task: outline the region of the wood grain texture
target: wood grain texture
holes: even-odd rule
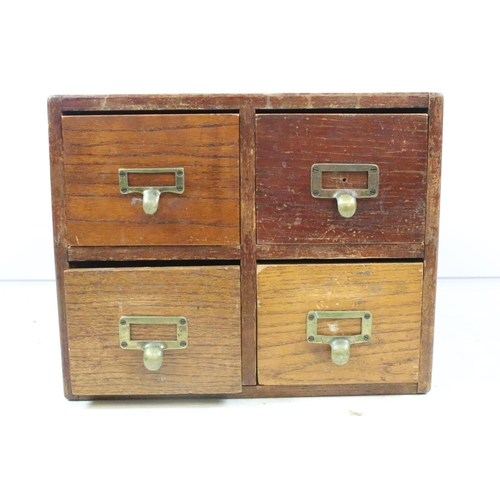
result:
[[[67,242],[65,207],[65,196],[63,150],[61,103],[61,98],[49,98],[48,103],[49,135],[50,165],[52,204],[53,232],[55,267],[60,335],[64,392],[67,398],[71,393],[71,380],[69,370],[66,312],[65,303],[65,293],[63,273],[68,267]]]
[[[443,96],[439,94],[431,94],[429,104],[429,168],[427,190],[427,207],[426,216],[425,251],[422,312],[422,338],[418,392],[423,393],[430,391],[431,382],[434,329],[437,270],[440,199],[442,140],[443,114]]]
[[[392,383],[388,384],[380,383],[374,384],[338,384],[326,385],[282,386],[267,386],[243,387],[242,394],[237,396],[249,398],[257,397],[261,398],[278,397],[307,397],[342,396],[371,395],[415,394],[417,391],[417,384],[396,384]]]
[[[242,346],[242,385],[256,385],[256,304],[257,286],[256,282],[255,229],[255,110],[247,106],[240,109],[240,150],[241,180],[241,239],[242,245],[241,262]]]
[[[239,260],[241,257],[241,246],[184,246],[179,246],[112,247],[105,246],[97,247],[68,247],[68,257],[69,261],[130,261],[158,260],[162,261],[171,260]]]
[[[174,397],[273,397],[424,393],[430,389],[436,282],[442,128],[442,95],[420,94],[337,94],[58,96],[49,99],[49,119],[56,272],[66,398],[73,399],[104,399]],[[179,381],[171,392],[162,392],[161,382],[142,366],[142,352],[118,350],[120,355],[134,353],[123,369],[131,379],[137,366],[146,372],[146,386],[134,379],[137,388],[131,392],[118,374],[106,372],[106,364],[87,360],[100,354],[114,360],[115,345],[100,349],[105,341],[99,332],[111,316],[110,311],[118,302],[159,309],[162,303],[183,302],[163,276],[184,267],[159,267],[167,261],[241,261],[241,269],[226,280],[240,284],[240,293],[229,285],[219,294],[220,278],[212,285],[201,283],[208,295],[199,299],[200,289],[195,285],[186,307],[193,308],[217,293],[217,300],[233,304],[239,297],[242,315],[229,321],[241,330],[241,339],[228,333],[217,347],[213,336],[205,332],[202,341],[226,367],[217,371],[200,348],[190,361],[172,362],[169,368],[193,373],[188,391]],[[327,376],[332,367],[329,347],[305,342],[305,312],[299,340],[283,340],[282,321],[273,326],[275,315],[262,321],[262,301],[259,294],[259,367],[274,385],[256,385],[257,260],[297,260],[294,269],[317,265],[325,272],[323,289],[335,295],[341,286],[330,287],[349,266],[388,266],[389,271],[349,277],[359,293],[351,295],[353,307],[362,306],[364,290],[387,317],[380,342],[375,333],[369,346],[353,345],[351,361],[332,377]],[[338,229],[327,223],[323,232],[306,231],[295,241],[297,226],[337,214],[333,200],[310,200],[334,205],[293,218],[291,229],[282,222],[302,209],[289,200],[285,209],[268,198],[264,200],[272,215],[263,234],[254,214],[256,193],[262,186],[255,174],[259,151],[255,133],[262,123],[271,123],[264,153],[271,157],[280,171],[278,188],[287,191],[303,167],[286,158],[287,171],[277,157],[281,144],[286,155],[301,159],[317,151],[326,154],[313,162],[375,162],[381,169],[380,211],[362,209],[367,200],[359,200],[356,218],[341,220],[344,239],[338,239]],[[162,221],[151,237],[151,218],[143,213],[138,194],[123,196],[118,192],[118,167],[167,166],[167,159],[202,172],[196,186],[210,178],[216,182],[202,188],[220,197],[206,210],[200,210],[176,226]],[[90,176],[98,198],[129,199],[125,210],[137,209],[136,218],[127,217],[128,225],[146,227],[139,237],[135,229],[121,230],[123,220],[110,221],[110,210],[91,199],[85,191]],[[302,299],[319,299],[319,290],[308,291],[319,279],[309,273],[299,285],[290,277],[290,287],[269,289],[271,309],[294,289]],[[354,173],[333,179],[324,174],[324,185],[356,187],[365,180]],[[420,259],[423,264],[360,264],[356,259]],[[81,316],[83,309],[106,311],[96,319],[97,327],[89,327]],[[299,264],[302,259],[353,259],[353,263]],[[295,131],[273,120],[285,117],[289,126],[306,116],[313,121]],[[70,370],[66,314],[68,309],[71,343],[76,342]],[[68,269],[68,265],[99,266],[98,262],[110,262],[107,269]],[[217,307],[208,306],[207,328],[216,324]],[[348,374],[363,352],[368,353],[368,369],[364,365]],[[303,342],[315,350],[290,356],[290,351]],[[152,268],[124,268],[129,262],[151,261]],[[146,280],[131,277],[155,274],[152,290],[145,291]],[[226,268],[223,262],[200,268],[202,274]],[[421,287],[421,314],[417,319],[412,308]],[[261,263],[259,280],[276,267],[288,267]],[[381,157],[392,170],[383,171],[370,156]],[[410,330],[398,323],[401,311],[410,318]],[[64,273],[72,302],[66,307]],[[222,193],[228,184],[234,187],[228,200]],[[362,230],[355,227],[359,216],[366,217]],[[292,364],[281,374],[282,357]],[[307,165],[307,192],[310,197],[309,180],[311,163]],[[143,294],[138,303],[128,290]],[[183,290],[197,280],[190,274]],[[196,233],[190,241],[184,240],[187,230]],[[119,297],[112,291],[112,284],[121,286]],[[260,328],[267,332],[261,347]],[[296,323],[292,312],[284,320]],[[82,345],[92,342],[92,354]],[[105,167],[114,161],[112,175]],[[402,265],[406,272],[392,276]],[[206,223],[212,213],[218,221]],[[224,358],[227,344],[230,349],[229,359]],[[404,206],[397,204],[407,193]],[[113,336],[118,333],[113,319]],[[75,379],[73,366],[80,369]],[[92,229],[86,226],[93,216]],[[382,220],[389,211],[389,222]],[[329,126],[340,121],[339,128]],[[124,158],[127,165],[117,165]]]
[[[121,115],[99,116],[63,116],[63,129],[68,243],[72,246],[191,245],[238,245],[240,241],[239,208],[239,137],[238,116],[233,114],[193,115]],[[121,195],[118,184],[118,168],[170,168],[183,167],[185,171],[185,191],[180,195],[165,192],[161,195],[157,212],[152,216],[143,212],[141,193]]]
[[[423,243],[424,239],[427,156],[427,114],[295,114],[257,115],[256,199],[257,203],[257,240],[259,244],[309,244],[332,243],[347,245]],[[351,218],[342,218],[338,212],[336,200],[313,198],[310,191],[310,168],[315,163],[374,163],[380,167],[379,197],[358,200],[356,214]]]
[[[383,264],[352,264],[258,265],[258,385],[307,385],[379,383],[414,384],[418,379],[420,347],[420,321],[422,294],[422,277],[423,267],[421,263]],[[351,346],[351,359],[345,366],[337,366],[332,363],[330,345],[310,344],[306,339],[306,315],[311,310],[321,311],[332,310],[336,311],[369,310],[373,317],[371,342]],[[342,328],[336,330],[336,334],[342,335]]]
[[[241,391],[240,293],[239,266],[215,266],[210,267],[137,268],[72,270],[65,271],[66,302],[69,339],[68,345],[73,395],[143,395],[232,393]],[[163,365],[158,371],[150,372],[143,366],[142,351],[121,349],[118,336],[118,320],[123,315],[186,316],[189,327],[189,344],[186,349],[164,351]]]
[[[194,395],[190,394],[180,395],[169,395],[164,397],[171,399],[190,399],[209,398],[213,399],[228,398],[262,398],[307,397],[350,396],[373,395],[392,395],[413,394],[417,394],[417,383],[412,384],[344,384],[317,386],[243,386],[241,393],[209,395]],[[147,399],[157,399],[163,397],[158,395],[148,396],[143,396],[123,395],[117,396],[73,395],[71,400],[98,400]]]
[[[424,242],[412,244],[377,244],[357,245],[335,244],[305,244],[257,245],[256,250],[256,255],[258,260],[281,260],[304,259],[374,259],[382,257],[394,259],[401,259],[424,258]]]
[[[429,101],[429,93],[357,93],[355,94],[216,94],[211,95],[195,94],[161,95],[113,95],[91,96],[61,96],[62,102],[62,108],[64,112],[102,112],[125,111],[159,111],[188,110],[235,110],[245,106],[250,106],[256,109],[399,109],[413,108],[420,109],[427,108]]]

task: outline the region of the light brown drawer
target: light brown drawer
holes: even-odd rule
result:
[[[378,383],[414,383],[418,380],[421,330],[422,283],[423,264],[419,263],[380,263],[376,264],[324,264],[258,265],[258,383],[262,385],[310,385]],[[334,311],[369,312],[371,324],[371,338],[366,342],[351,344],[350,357],[345,365],[334,364],[330,345],[308,341],[307,326],[311,312]],[[317,319],[317,334],[323,336],[347,336],[361,334],[361,319]]]
[[[257,116],[256,151],[256,182],[257,244],[270,244],[412,245],[412,256],[416,256],[414,251],[415,245],[421,245],[421,257],[423,253],[425,225],[428,118],[427,114],[380,114],[334,113],[330,114],[266,114]],[[378,190],[375,197],[357,198],[355,215],[344,218],[339,212],[336,198],[314,198],[311,187],[312,165],[337,165],[338,172],[319,172],[323,189],[360,193],[369,190],[368,175],[378,175]],[[379,167],[372,174],[368,165]],[[382,252],[376,257],[390,257]],[[348,171],[352,167],[361,171]]]
[[[239,245],[239,117],[234,114],[174,114],[170,115],[122,115],[64,116],[62,120],[64,169],[68,244],[73,246],[200,245]],[[185,184],[181,195],[176,192],[161,192],[155,214],[144,213],[142,192],[122,194],[119,179],[119,169],[139,170],[144,173],[128,172],[122,174],[130,188],[145,187],[175,187],[177,182]],[[158,174],[149,169],[175,169]]]
[[[77,396],[197,394],[241,393],[240,289],[239,266],[209,266],[203,267],[138,268],[67,270],[64,274],[66,301],[70,379],[73,394]],[[121,347],[120,318],[137,316],[168,317],[185,317],[187,329],[187,347],[163,351],[163,362],[160,368],[152,371],[146,368],[143,359],[143,351],[139,349],[126,349]],[[178,325],[157,325],[131,324],[130,329],[130,341],[176,341]]]

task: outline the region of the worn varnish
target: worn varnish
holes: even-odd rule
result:
[[[50,163],[50,168],[52,203],[53,235],[58,308],[60,341],[62,360],[64,392],[67,397],[71,394],[71,380],[69,374],[69,362],[67,354],[67,332],[64,285],[63,273],[68,267],[68,250],[66,229],[64,167],[62,152],[63,148],[61,102],[61,98],[51,98],[48,103],[49,129]]]
[[[232,393],[241,391],[240,289],[238,266],[211,267],[136,268],[68,270],[64,273],[68,330],[68,350],[73,395],[151,395]],[[124,350],[119,346],[118,323],[121,315],[184,316],[188,319],[189,344],[186,349],[164,351],[163,366],[157,371],[151,372],[144,367],[142,350]],[[154,340],[165,340],[156,338],[158,327],[153,327]],[[165,341],[169,339],[171,332],[167,329]]]
[[[326,243],[352,246],[371,244],[423,244],[425,229],[425,207],[427,156],[427,115],[423,114],[303,114],[293,115],[281,114],[257,115],[256,199],[257,223],[257,243],[262,244],[311,244]],[[371,163],[378,165],[380,170],[379,197],[357,199],[357,210],[353,217],[345,218],[339,215],[336,200],[313,198],[311,194],[311,166],[316,163],[344,163],[348,164]],[[344,175],[346,188],[360,187],[361,178],[351,175]],[[325,187],[332,183],[327,174],[323,174]],[[390,257],[382,252],[379,257]],[[337,178],[333,185],[340,184]]]
[[[443,125],[443,96],[438,94],[431,94],[429,98],[429,169],[427,191],[426,236],[425,234],[426,252],[424,263],[424,270],[422,320],[422,333],[420,374],[418,392],[425,393],[431,389],[431,382],[433,347],[437,273],[437,265],[439,230],[441,171],[441,160]]]
[[[92,112],[96,113],[109,112],[138,111],[160,111],[169,112],[173,110],[237,110],[244,106],[259,110],[314,109],[345,110],[360,109],[427,109],[429,102],[429,93],[371,93],[341,94],[304,94],[216,94],[212,95],[190,94],[164,95],[119,95],[97,96],[61,96],[62,112]]]
[[[240,241],[239,208],[239,137],[238,116],[234,114],[214,115],[123,115],[99,116],[63,116],[64,159],[68,242],[70,246],[189,245],[238,245]],[[119,189],[118,168],[171,168],[184,167],[185,190],[183,194],[161,193],[157,213],[149,215],[142,210],[142,193],[121,194]],[[150,174],[140,175],[141,185]],[[152,185],[161,180],[151,176]]]
[[[437,260],[443,98],[438,93],[392,94],[308,94],[57,96],[49,99],[50,144],[55,253],[65,394],[69,399],[223,397],[275,397],[421,393],[430,390]],[[171,315],[178,306],[189,319],[190,344],[186,350],[165,352],[164,364],[158,372],[150,372],[143,367],[142,352],[119,348],[117,314]],[[314,199],[310,192],[310,170],[313,163],[376,163],[380,168],[379,197],[359,200],[356,214],[348,220],[339,216],[335,200]],[[306,311],[341,308],[371,310],[374,316],[371,343],[352,345],[349,364],[341,367],[332,364],[330,346],[306,342]],[[140,194],[120,194],[117,168],[181,167],[185,169],[186,189],[184,195],[161,194],[158,211],[152,216],[144,213]],[[367,184],[367,173],[323,173],[323,187],[355,189]],[[318,324],[323,334],[333,328],[346,335],[357,332],[359,320],[323,321]],[[130,174],[131,183],[174,182],[171,175]],[[133,335],[148,337],[148,326],[133,327]]]
[[[423,258],[424,254],[424,243],[418,243],[402,245],[398,244],[375,244],[353,245],[323,244],[265,244],[257,245],[256,254],[258,260],[270,260],[277,259],[282,260],[305,259],[372,259],[376,259],[381,257],[395,259]]]
[[[365,395],[392,395],[413,394],[417,394],[417,384],[397,384],[390,383],[386,384],[350,384],[310,385],[277,386],[253,385],[243,386],[241,393],[229,393],[213,395],[200,395],[198,397],[219,399],[222,398],[261,398],[306,397],[342,396]],[[74,397],[73,399],[92,400],[115,399],[123,399],[123,396],[97,396]],[[177,395],[168,395],[169,399],[183,399],[197,397],[191,394],[181,394]],[[129,395],[126,399],[146,399],[159,398],[154,395],[146,396],[139,396]]]
[[[242,249],[241,258],[242,320],[241,328],[242,332],[242,381],[243,385],[251,386],[256,384],[256,286],[255,207],[255,110],[248,106],[242,106],[240,120],[240,156],[241,178],[241,235]]]
[[[182,260],[239,260],[241,256],[241,251],[240,246],[231,246],[227,245],[221,246],[210,245],[206,246],[182,245],[174,246],[163,246],[158,245],[154,246],[115,247],[109,246],[87,247],[69,247],[67,252],[69,261],[148,261],[165,261],[169,260],[173,261]]]
[[[258,265],[258,382],[262,385],[308,385],[378,383],[414,383],[418,382],[423,268],[422,263],[384,264],[328,264]],[[351,345],[351,357],[346,365],[339,366],[332,364],[330,345],[307,342],[306,319],[308,311],[350,311],[367,310],[373,315],[371,342]],[[348,335],[361,333],[361,329],[354,331],[355,326],[352,320],[325,320],[318,327],[319,333],[326,336],[325,329],[331,331],[330,335]]]

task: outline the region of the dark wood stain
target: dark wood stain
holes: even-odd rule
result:
[[[241,180],[241,232],[242,252],[241,256],[242,324],[241,334],[242,338],[242,385],[256,385],[257,342],[256,333],[256,309],[257,291],[256,272],[255,200],[255,110],[248,106],[243,106],[240,113],[240,150]]]
[[[281,260],[302,259],[373,259],[380,258],[413,259],[423,258],[424,254],[424,243],[404,244],[393,243],[389,244],[366,244],[362,245],[358,244],[353,245],[339,244],[303,244],[257,245],[256,254],[258,260],[273,260],[277,259]]]
[[[61,98],[53,98],[48,101],[49,135],[49,139],[51,174],[52,207],[53,221],[54,250],[58,306],[58,311],[60,331],[60,339],[63,375],[64,394],[68,399],[72,393],[68,353],[68,342],[64,278],[64,272],[69,266],[68,259],[67,226],[66,222],[65,207],[66,198],[65,193],[62,127]]]
[[[76,247],[70,246],[68,249],[68,258],[70,262],[85,261],[144,261],[169,260],[173,261],[180,260],[239,260],[241,257],[241,251],[240,246],[163,246],[111,247],[107,246],[91,247]]]
[[[411,115],[291,115],[258,115],[257,122],[257,157],[256,178],[257,240],[259,244],[306,244],[333,243],[347,245],[359,245],[388,243],[411,244],[424,242],[427,153],[427,116],[419,114]],[[343,218],[338,212],[336,199],[315,199],[311,194],[311,166],[316,163],[374,163],[380,167],[379,197],[357,200],[357,210],[353,218]]]
[[[195,400],[201,398],[251,398],[316,397],[343,396],[382,395],[392,395],[413,394],[417,394],[417,384],[394,384],[335,384],[320,386],[309,386],[243,386],[241,393],[233,394],[206,394],[199,396],[190,394],[182,395],[174,395],[162,396],[171,399],[190,399]],[[69,400],[96,400],[145,399],[156,399],[163,397],[160,395],[149,396],[145,395],[139,396],[99,396],[88,394],[90,395],[70,395]]]
[[[82,112],[127,111],[133,110],[144,111],[161,111],[170,112],[180,110],[237,110],[246,105],[256,109],[277,109],[281,110],[306,109],[374,109],[379,110],[404,108],[427,109],[429,102],[429,93],[404,93],[366,94],[359,94],[258,94],[228,95],[224,94],[206,95],[191,94],[177,95],[120,95],[98,96],[61,96],[63,112]]]
[[[438,247],[441,175],[443,121],[443,96],[439,94],[431,94],[429,100],[429,169],[426,195],[427,199],[424,270],[423,287],[422,326],[422,336],[418,392],[423,393],[428,392],[431,387],[432,360],[434,332]]]

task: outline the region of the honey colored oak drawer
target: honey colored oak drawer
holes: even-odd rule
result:
[[[202,267],[75,269],[64,271],[66,304],[70,382],[73,397],[140,395],[209,394],[241,392],[240,287],[239,266],[208,266]],[[167,346],[159,360],[157,346]],[[139,343],[144,349],[129,349]]]
[[[414,383],[418,380],[420,351],[423,265],[419,263],[392,263],[354,264],[324,264],[258,265],[258,382],[262,385],[316,385],[339,384]],[[356,343],[350,344],[350,356],[346,361],[341,344],[356,339]],[[338,344],[330,344],[336,339]]]
[[[62,116],[62,124],[67,236],[69,246],[217,245],[239,245],[239,119],[237,114],[173,114],[169,115],[118,115]]]
[[[366,113],[300,114],[266,114],[257,116],[256,135],[256,182],[257,244],[318,244],[361,245],[412,245],[412,257],[423,256],[425,224],[428,135],[428,115],[421,113]],[[354,216],[341,216],[338,194],[354,194],[356,205]],[[386,257],[383,249],[376,257]],[[420,251],[415,253],[415,244]]]

